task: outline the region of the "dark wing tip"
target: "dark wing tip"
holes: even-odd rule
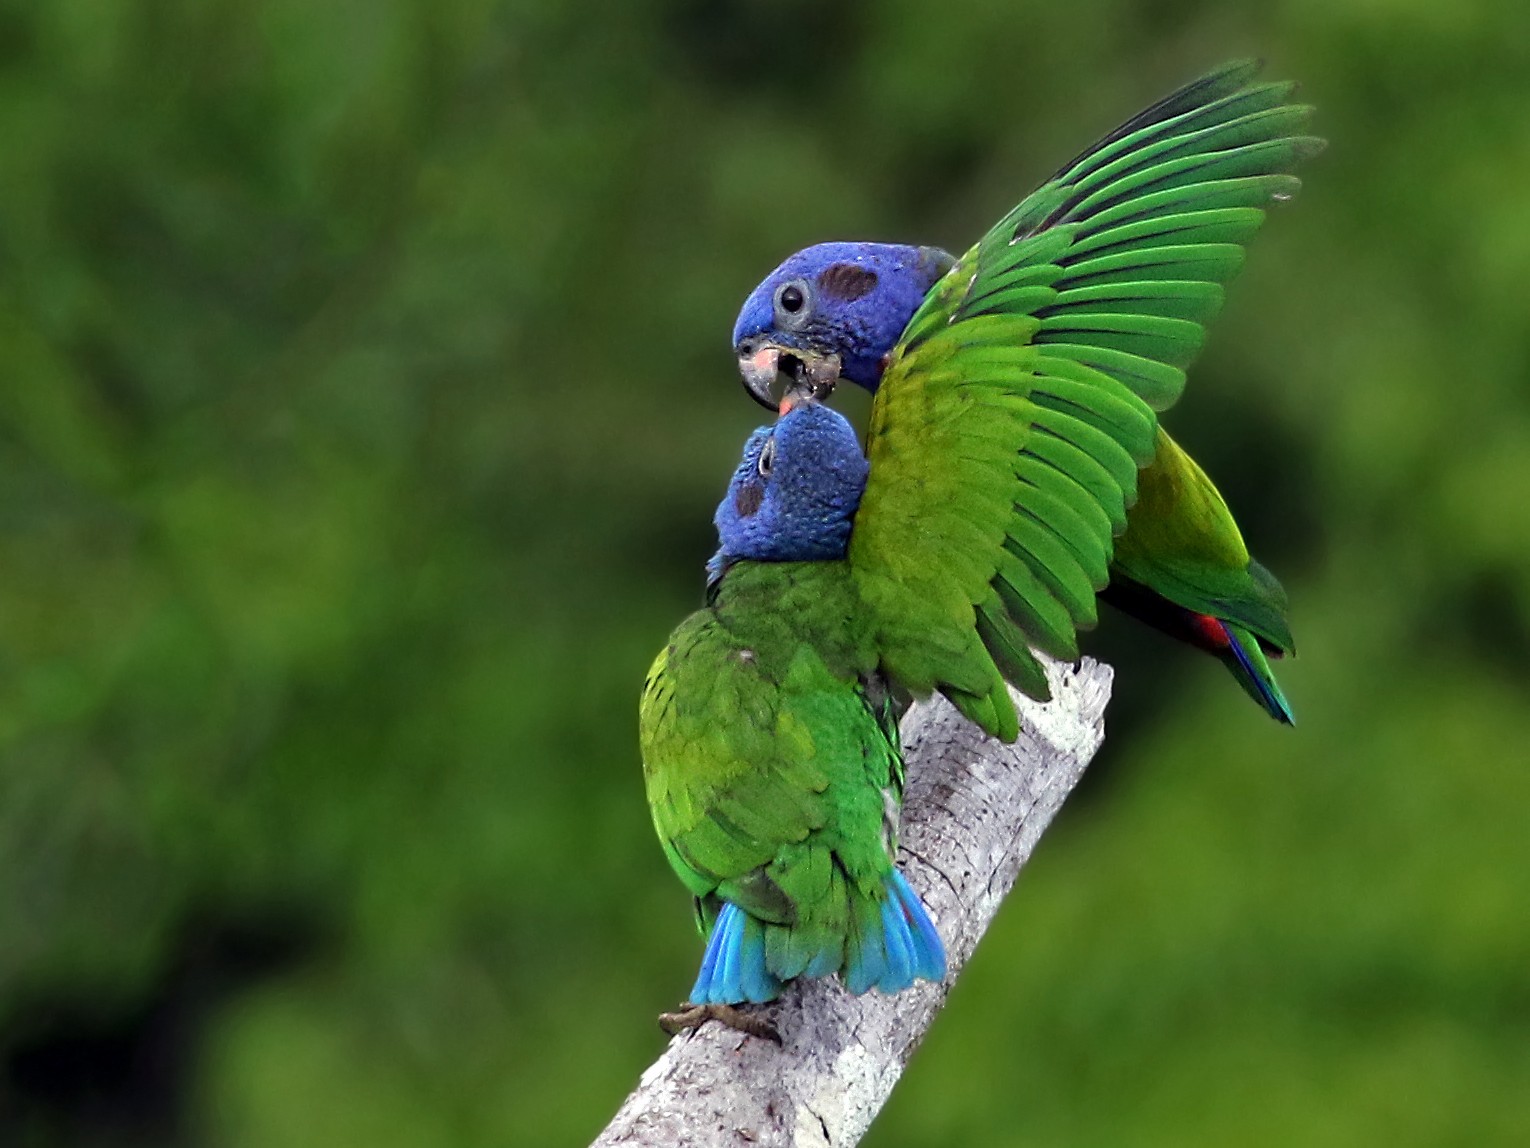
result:
[[[1263,61],[1256,58],[1246,58],[1232,61],[1178,88],[1141,111],[1093,143],[1058,169],[1051,179],[1060,179],[1088,156],[1145,127],[1169,119],[1235,92],[1249,83],[1262,69]]]

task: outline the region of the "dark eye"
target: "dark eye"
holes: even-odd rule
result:
[[[775,440],[772,438],[767,440],[760,454],[757,465],[759,474],[763,477],[768,478],[772,471],[775,449]]]
[[[774,304],[779,322],[786,326],[805,320],[811,308],[811,290],[807,282],[801,279],[789,281],[777,289]]]

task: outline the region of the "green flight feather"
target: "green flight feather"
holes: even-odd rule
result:
[[[1178,400],[1190,365],[1268,203],[1296,193],[1292,168],[1323,145],[1302,132],[1311,110],[1289,102],[1291,84],[1251,84],[1257,65],[1238,62],[1179,90],[1095,143],[1012,210],[934,286],[893,351],[874,399],[867,445],[871,469],[848,555],[885,672],[917,696],[939,689],[990,733],[1012,739],[1017,723],[1004,681],[1044,700],[1045,678],[1026,644],[1066,657],[1076,654],[1076,631],[1095,622],[1095,595],[1126,556],[1152,590],[1175,600],[1227,600],[1226,617],[1278,650],[1290,646],[1282,611],[1256,592],[1245,550],[1238,574],[1228,553],[1202,567],[1165,545],[1173,523],[1140,529],[1143,485],[1173,480],[1149,468],[1161,443],[1155,414]],[[1198,503],[1180,508],[1214,531],[1211,548],[1229,548],[1225,523]]]

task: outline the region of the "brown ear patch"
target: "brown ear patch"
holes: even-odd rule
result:
[[[735,511],[741,517],[750,517],[758,511],[763,499],[764,491],[760,484],[751,482],[740,486],[735,495]]]
[[[849,263],[840,262],[830,265],[819,276],[817,281],[819,289],[825,294],[846,302],[853,301],[867,294],[877,285],[878,277],[874,271]]]

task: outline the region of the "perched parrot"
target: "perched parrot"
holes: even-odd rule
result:
[[[660,1018],[672,1032],[713,1017],[748,1031],[770,1035],[731,1005],[770,1001],[792,977],[839,974],[851,992],[900,991],[918,978],[940,980],[946,970],[943,944],[925,909],[894,865],[903,776],[894,694],[880,668],[878,615],[866,608],[847,549],[869,466],[850,423],[829,408],[807,400],[752,435],[716,517],[721,547],[708,566],[708,605],[677,628],[648,675],[640,711],[640,735],[648,800],[668,861],[696,899],[698,922],[709,939],[687,1011]]]
[[[1032,649],[1072,659],[1101,589],[1160,626],[1219,650],[1270,712],[1289,717],[1264,655],[1291,647],[1278,585],[1250,559],[1218,493],[1157,425],[1184,386],[1184,372],[1268,202],[1295,194],[1290,167],[1321,144],[1298,133],[1309,115],[1284,85],[1251,86],[1252,66],[1233,65],[1168,97],[1091,148],[1015,209],[959,261],[933,249],[870,244],[826,244],[789,259],[747,302],[734,337],[746,385],[782,417],[752,437],[717,515],[721,549],[709,565],[708,604],[679,627],[649,673],[639,717],[648,799],[668,859],[694,897],[707,945],[688,1011],[666,1018],[678,1027],[715,1016],[755,1032],[730,1006],[773,998],[792,977],[839,974],[852,991],[891,990],[944,975],[939,933],[893,865],[902,771],[895,720],[900,699],[940,692],[990,735],[1013,741],[1019,728],[1008,685],[1045,699],[1048,684]],[[847,423],[820,402],[842,376],[874,392],[864,455]],[[771,387],[783,373],[790,388],[777,405]]]
[[[943,580],[938,621],[973,627],[1005,678],[1044,701],[1048,688],[1026,645],[1068,660],[1077,657],[1076,630],[1096,622],[1095,595],[1168,633],[1217,654],[1252,698],[1282,723],[1294,719],[1267,660],[1294,651],[1283,589],[1250,555],[1223,498],[1199,466],[1159,426],[1156,415],[1178,400],[1190,364],[1269,202],[1290,199],[1300,185],[1290,169],[1324,145],[1303,130],[1312,109],[1290,102],[1293,84],[1253,82],[1258,64],[1239,61],[1188,85],[1109,132],[1020,203],[959,260],[936,248],[870,243],[820,243],[786,259],[747,299],[734,330],[734,344],[745,386],[772,409],[777,381],[823,398],[842,377],[875,393],[868,448],[874,462],[896,456],[903,481],[949,492],[951,502],[938,526],[910,514],[887,515],[872,544],[909,569],[912,587]],[[916,673],[918,685],[951,687],[987,728],[1009,731],[1008,700],[958,676],[943,681]],[[1005,489],[979,491],[949,469],[967,444],[1004,453]],[[918,570],[897,549],[922,532],[943,534],[958,551],[937,575]],[[934,620],[922,593],[910,593],[910,629]],[[906,596],[888,590],[882,608]]]

